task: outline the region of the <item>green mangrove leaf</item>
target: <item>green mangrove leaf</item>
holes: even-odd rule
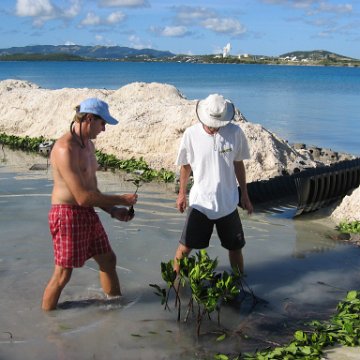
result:
[[[218,341],[222,341],[226,338],[226,334],[225,333],[221,335],[215,340]]]

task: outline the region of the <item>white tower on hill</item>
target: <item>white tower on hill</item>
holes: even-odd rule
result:
[[[231,49],[231,45],[232,44],[228,43],[227,44],[223,49],[223,58],[226,58],[229,54]]]

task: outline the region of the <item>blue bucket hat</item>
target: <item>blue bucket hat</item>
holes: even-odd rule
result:
[[[111,125],[115,125],[118,124],[118,120],[111,116],[109,112],[108,104],[105,102],[97,98],[89,98],[80,103],[79,113],[88,113],[96,115],[102,118],[107,123]]]

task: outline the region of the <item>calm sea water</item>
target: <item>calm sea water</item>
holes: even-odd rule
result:
[[[213,64],[167,63],[128,63],[106,62],[0,62],[0,80],[12,78],[31,81],[45,88],[56,89],[65,87],[118,89],[122,86],[135,81],[168,83],[176,86],[187,99],[196,99],[205,97],[210,93],[218,92],[232,100],[249,121],[260,124],[292,143],[299,142],[329,148],[335,151],[346,152],[360,156],[360,68],[287,66]]]

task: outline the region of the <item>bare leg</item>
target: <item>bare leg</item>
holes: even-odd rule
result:
[[[242,275],[244,272],[244,262],[241,248],[237,250],[229,250],[229,259],[232,269],[238,269]]]
[[[64,268],[60,266],[56,265],[55,266],[54,272],[45,289],[42,302],[42,310],[48,311],[56,309],[58,301],[62,291],[67,283],[69,282],[72,272],[72,268]]]
[[[110,296],[120,296],[121,292],[119,280],[116,270],[116,257],[115,253],[111,251],[111,252],[104,254],[94,256],[94,260],[99,264],[99,270],[100,282],[104,292]]]
[[[176,253],[174,259],[174,270],[178,273],[179,273],[180,267],[178,261],[184,257],[189,255],[192,249],[180,243],[176,251]]]

